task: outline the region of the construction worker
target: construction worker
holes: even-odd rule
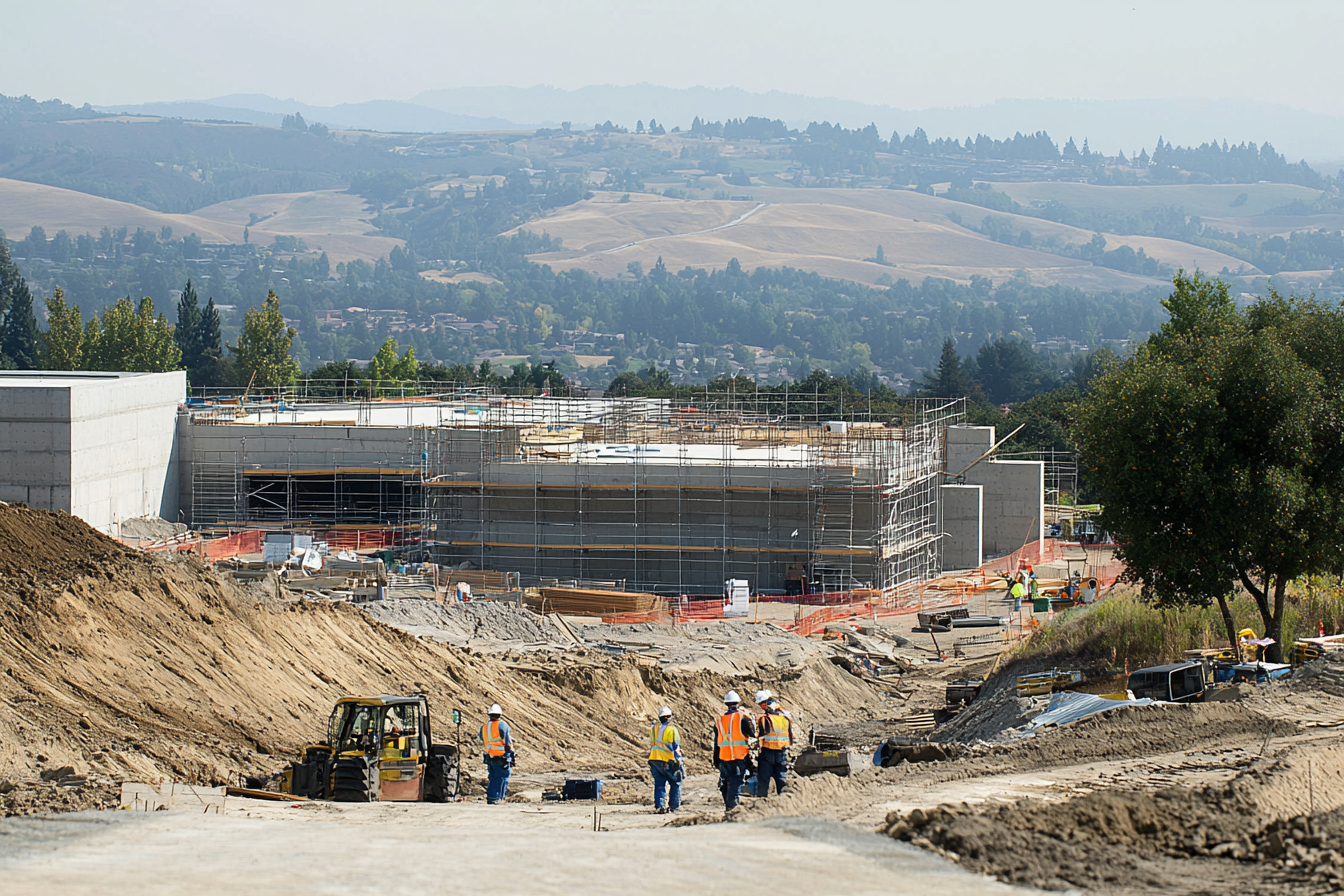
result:
[[[720,772],[720,787],[723,793],[726,812],[738,804],[743,783],[748,771],[749,759],[749,743],[756,733],[754,724],[749,714],[743,711],[740,698],[736,691],[730,690],[724,697],[726,709],[717,721],[715,728],[715,763]]]
[[[487,804],[492,805],[501,802],[506,798],[507,786],[511,768],[515,761],[515,757],[510,728],[502,719],[502,709],[498,703],[491,705],[488,710],[488,720],[481,726],[480,741],[483,746],[483,756],[488,772],[488,781],[486,798]]]
[[[758,703],[764,712],[757,724],[760,748],[758,763],[756,796],[764,798],[768,797],[771,779],[775,781],[777,794],[783,794],[787,783],[788,749],[795,742],[791,717],[769,691],[758,692]]]
[[[648,760],[654,783],[654,811],[661,814],[677,811],[681,801],[681,784],[685,776],[679,732],[672,722],[672,710],[665,705],[659,710],[658,719],[651,727],[651,747]],[[667,798],[665,803],[664,798],[665,790]]]

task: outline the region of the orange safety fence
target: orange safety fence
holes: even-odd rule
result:
[[[199,551],[204,558],[210,562],[252,553],[262,553],[264,544],[265,534],[264,530],[244,530],[224,537],[210,540],[202,539],[199,543]]]
[[[823,631],[828,624],[845,619],[860,617],[873,618],[888,618],[929,609],[965,605],[965,597],[950,592],[888,605],[875,602],[826,607],[801,618],[797,622],[784,626],[788,630],[805,637]]]
[[[1085,545],[1060,539],[1049,538],[1042,541],[1030,542],[1018,550],[1007,555],[989,560],[979,572],[983,575],[993,571],[994,579],[986,587],[1001,585],[1003,575],[1011,575],[1023,566],[1040,564],[1056,560],[1064,560],[1082,564],[1082,568],[1076,570],[1085,578],[1096,578],[1102,589],[1112,587],[1124,570],[1124,563],[1114,559],[1113,546]],[[1084,553],[1081,557],[1076,554],[1080,550]]]

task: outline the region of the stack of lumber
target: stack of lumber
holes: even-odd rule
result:
[[[620,613],[652,613],[666,610],[665,599],[650,593],[612,591],[591,589],[549,587],[538,589],[538,594],[528,593],[526,601],[529,608],[542,613],[558,613],[583,616],[605,616]]]

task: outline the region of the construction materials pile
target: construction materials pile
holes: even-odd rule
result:
[[[693,772],[709,770],[702,746],[727,688],[755,688],[769,670],[738,675],[704,672],[682,675],[649,668],[624,655],[608,657],[589,651],[582,665],[542,675],[399,631],[348,604],[277,597],[273,583],[242,586],[216,574],[194,556],[150,554],[129,549],[70,516],[0,504],[0,621],[0,779],[25,787],[45,769],[69,766],[90,784],[167,779],[212,785],[237,781],[238,774],[269,775],[320,733],[335,698],[350,693],[424,693],[443,716],[454,706],[464,710],[464,738],[471,737],[485,707],[500,701],[513,726],[521,771],[643,772],[647,753],[647,718],[663,703],[674,705],[691,745],[686,753]],[[789,669],[790,705],[819,718],[869,717],[881,701],[873,690],[824,660]],[[435,717],[436,730],[449,731],[448,719]]]
[[[649,614],[666,611],[666,600],[651,593],[612,591],[593,589],[552,587],[539,589],[527,597],[528,608],[540,613],[561,613],[569,615],[600,617],[621,614]]]

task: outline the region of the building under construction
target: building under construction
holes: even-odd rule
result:
[[[183,516],[198,528],[268,526],[376,533],[379,542],[450,565],[518,572],[525,583],[554,579],[622,581],[626,587],[686,594],[718,592],[726,579],[745,579],[760,591],[876,589],[887,593],[935,577],[945,569],[977,567],[984,553],[1007,553],[1038,536],[1041,524],[1042,464],[984,462],[958,478],[962,457],[976,458],[993,444],[993,428],[961,426],[961,401],[911,400],[900,421],[875,421],[859,409],[838,420],[822,418],[811,395],[766,409],[732,395],[707,394],[692,407],[661,399],[572,399],[481,396],[450,400],[280,404],[246,413],[227,405],[185,411],[179,419]]]

